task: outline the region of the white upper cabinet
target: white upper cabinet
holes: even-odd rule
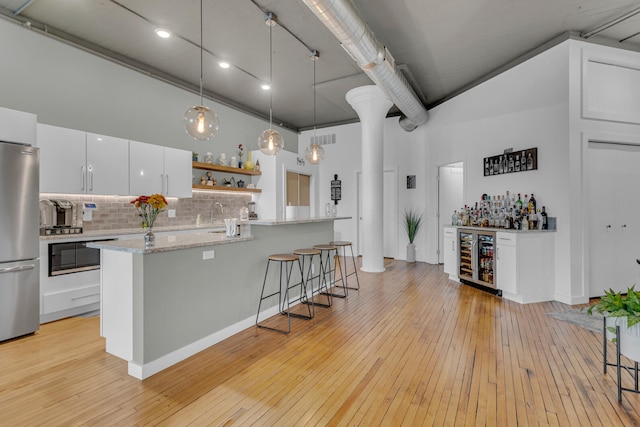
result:
[[[40,151],[40,192],[45,193],[82,194],[86,193],[86,132],[41,124],[37,124],[37,138]]]
[[[44,193],[113,195],[128,195],[128,141],[123,139],[91,134],[81,131],[42,124],[38,124],[38,145],[40,149],[40,191]]]
[[[128,167],[129,163],[128,140],[113,137],[86,133],[87,179],[87,193],[103,195],[128,195],[129,185],[129,174]]]
[[[129,162],[130,166],[129,173],[130,177],[129,190],[129,194],[133,196],[148,195],[159,193],[163,194],[164,178],[164,149],[160,146],[134,141],[129,141]]]
[[[164,176],[165,180],[164,193],[167,196],[182,198],[192,198],[192,152],[173,148],[164,147]]]
[[[134,196],[147,195],[158,193],[172,197],[188,198],[192,197],[192,173],[191,152],[177,149],[134,141],[129,141],[130,172],[130,194]]]

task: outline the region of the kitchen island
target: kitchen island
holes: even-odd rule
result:
[[[274,253],[291,252],[295,249],[309,247],[334,240],[333,221],[344,218],[321,217],[302,220],[251,221],[250,227],[244,227],[241,235],[227,238],[224,233],[197,233],[156,237],[155,246],[145,249],[143,239],[92,243],[90,247],[101,248],[101,334],[106,340],[106,351],[127,361],[129,374],[140,379],[146,378],[254,324],[263,281],[267,256]],[[263,316],[278,313],[277,300],[265,308]]]

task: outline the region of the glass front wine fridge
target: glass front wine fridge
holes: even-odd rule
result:
[[[459,229],[458,233],[459,239],[460,256],[459,265],[459,277],[462,282],[483,286],[493,289],[497,289],[495,281],[495,232],[473,230]]]

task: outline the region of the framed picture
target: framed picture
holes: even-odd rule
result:
[[[506,152],[502,154],[483,158],[483,164],[484,176],[489,176],[523,172],[534,170],[538,170],[537,147],[529,148],[529,149]]]

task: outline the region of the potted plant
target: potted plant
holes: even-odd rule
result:
[[[611,290],[605,291],[605,295],[601,297],[599,301],[588,308],[587,312],[590,316],[595,311],[606,317],[607,331],[607,337],[615,342],[616,326],[620,326],[620,352],[634,361],[640,361],[640,291],[635,291],[635,286],[631,286],[627,291],[627,295]]]
[[[403,224],[408,236],[409,242],[407,246],[407,262],[415,262],[416,259],[415,254],[415,246],[413,242],[418,231],[420,227],[422,218],[422,214],[418,214],[411,210],[404,211],[404,220]]]

